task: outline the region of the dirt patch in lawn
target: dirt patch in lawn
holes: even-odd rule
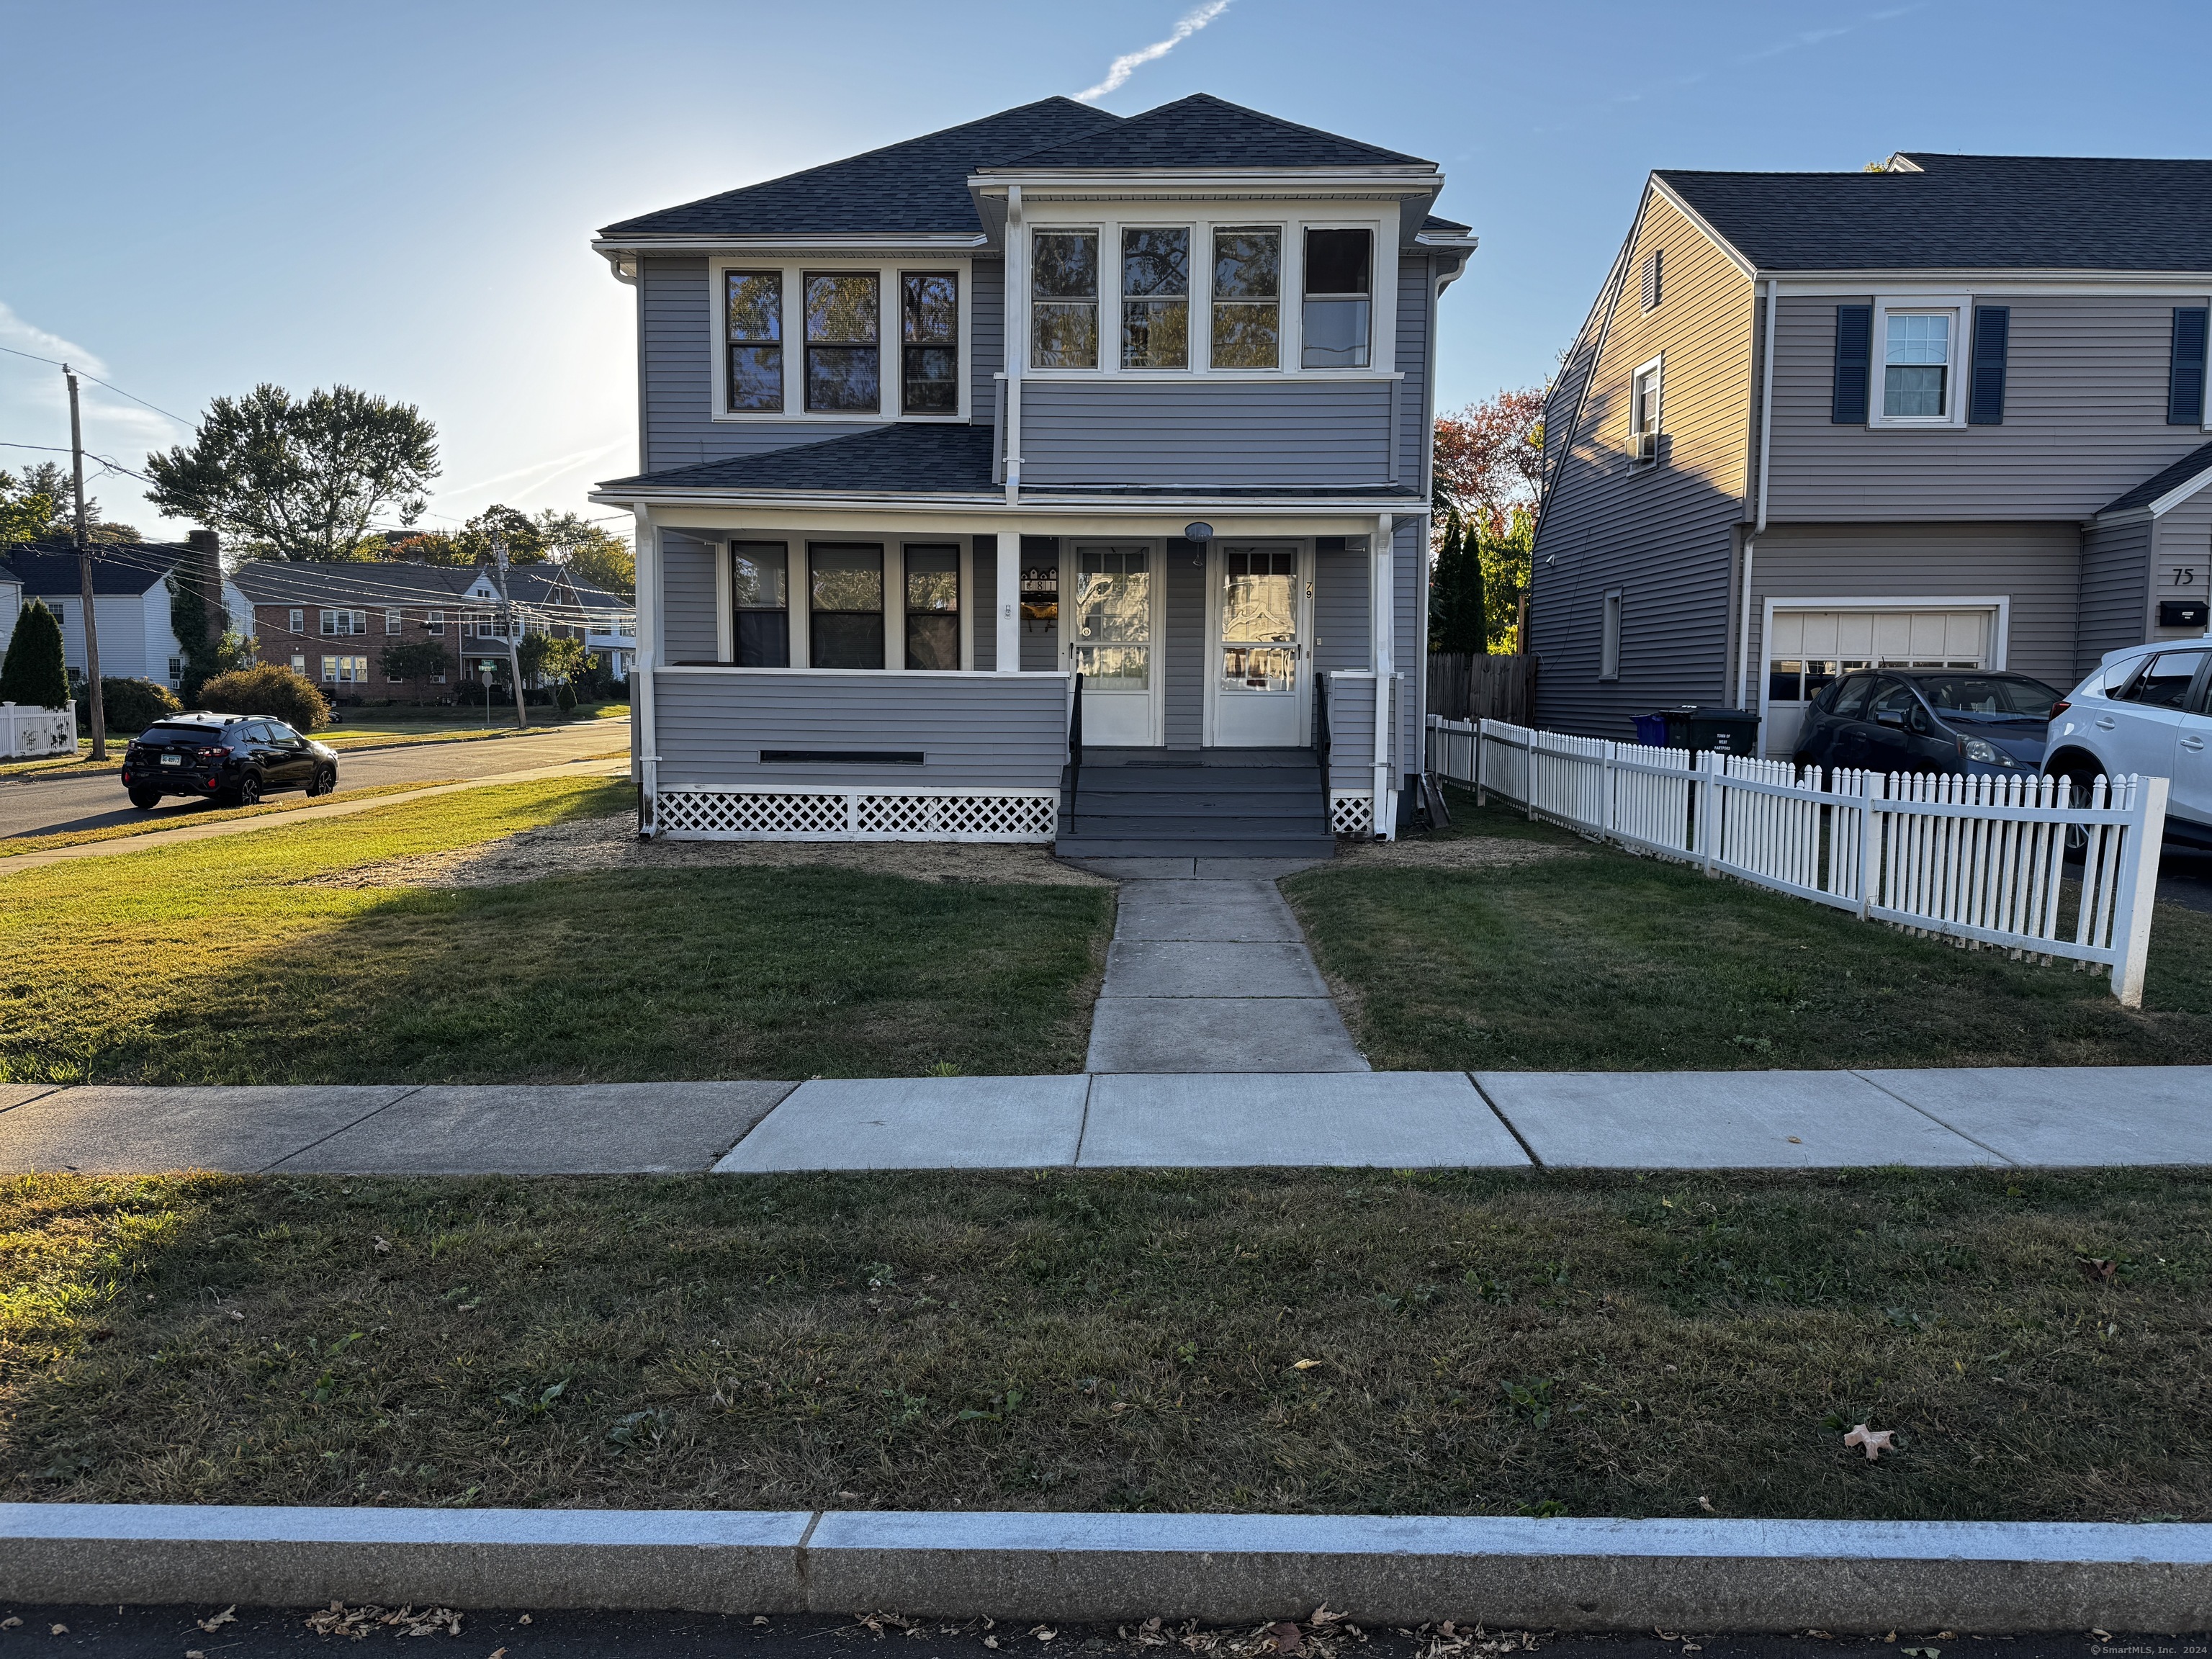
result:
[[[1588,856],[1583,848],[1533,841],[1495,839],[1443,839],[1416,836],[1393,842],[1352,841],[1340,842],[1336,863],[1356,867],[1401,868],[1435,868],[1457,870],[1503,869],[1564,858],[1572,859]]]
[[[379,860],[309,878],[313,884],[353,889],[385,888],[469,889],[507,886],[554,876],[724,867],[833,867],[951,883],[1110,886],[1109,880],[1060,862],[1040,847],[943,842],[794,843],[789,842],[640,842],[634,816],[625,814],[543,826],[481,845]]]

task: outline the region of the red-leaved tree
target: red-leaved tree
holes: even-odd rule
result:
[[[1492,535],[1505,534],[1514,507],[1532,507],[1540,492],[1543,462],[1542,412],[1547,387],[1505,389],[1488,399],[1469,404],[1455,414],[1439,415],[1435,421],[1434,484],[1438,508],[1455,509]],[[1435,521],[1441,526],[1446,513],[1440,510]]]

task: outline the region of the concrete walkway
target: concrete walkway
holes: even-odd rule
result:
[[[0,1170],[147,1173],[188,1168],[362,1174],[717,1172],[970,1168],[1256,1167],[1737,1169],[2212,1165],[2212,1066],[1677,1073],[1250,1073],[550,1085],[166,1088],[0,1085]]]
[[[1071,860],[1120,880],[1117,923],[1095,1013],[1086,1068],[1098,1073],[1317,1073],[1366,1072],[1368,1064],[1354,1046],[1276,881],[1311,860],[1181,859]]]

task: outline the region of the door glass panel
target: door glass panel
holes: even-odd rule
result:
[[[1085,677],[1085,692],[1143,691],[1148,689],[1152,626],[1152,579],[1149,550],[1141,547],[1097,546],[1078,549],[1076,590],[1072,617],[1076,671]]]
[[[1231,547],[1224,549],[1221,629],[1223,646],[1222,684],[1224,690],[1287,691],[1294,688],[1296,656],[1298,556],[1295,550]]]
[[[904,553],[906,665],[910,670],[955,671],[960,667],[958,582],[958,550],[952,546],[927,547],[908,545]]]

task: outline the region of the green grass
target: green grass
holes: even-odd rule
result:
[[[286,796],[251,807],[228,808],[213,805],[183,815],[172,813],[84,830],[0,839],[0,860],[51,848],[131,838],[203,824],[286,813],[297,810],[406,793],[459,781],[439,779],[339,791],[319,798],[302,793]]]
[[[1660,1176],[1310,1171],[514,1180],[21,1177],[0,1189],[0,1498],[121,1502],[1530,1513],[2118,1520],[2212,1518],[2212,1188],[2203,1172],[1919,1171]],[[1898,1449],[1870,1463],[1842,1439],[1857,1422],[1894,1431]]]
[[[488,787],[331,821],[30,870],[7,878],[0,921],[0,1079],[170,1083],[593,1080],[1073,1071],[1080,1068],[1113,904],[1104,888],[951,884],[828,868],[731,868],[572,875],[500,888],[455,890],[331,886],[313,879],[372,860],[472,845],[549,822],[618,812],[635,800],[628,787],[580,779]]]
[[[2143,1008],[2122,1010],[2103,975],[2009,960],[1999,951],[1969,951],[1674,864],[1604,849],[1498,806],[1480,811],[1456,794],[1455,835],[1551,842],[1581,854],[1486,870],[1349,865],[1303,872],[1283,884],[1362,1047],[1377,1067],[1401,1069],[1711,1069],[1916,1066],[2178,1064],[2212,1062],[2212,916],[2166,904],[2156,911]]]

